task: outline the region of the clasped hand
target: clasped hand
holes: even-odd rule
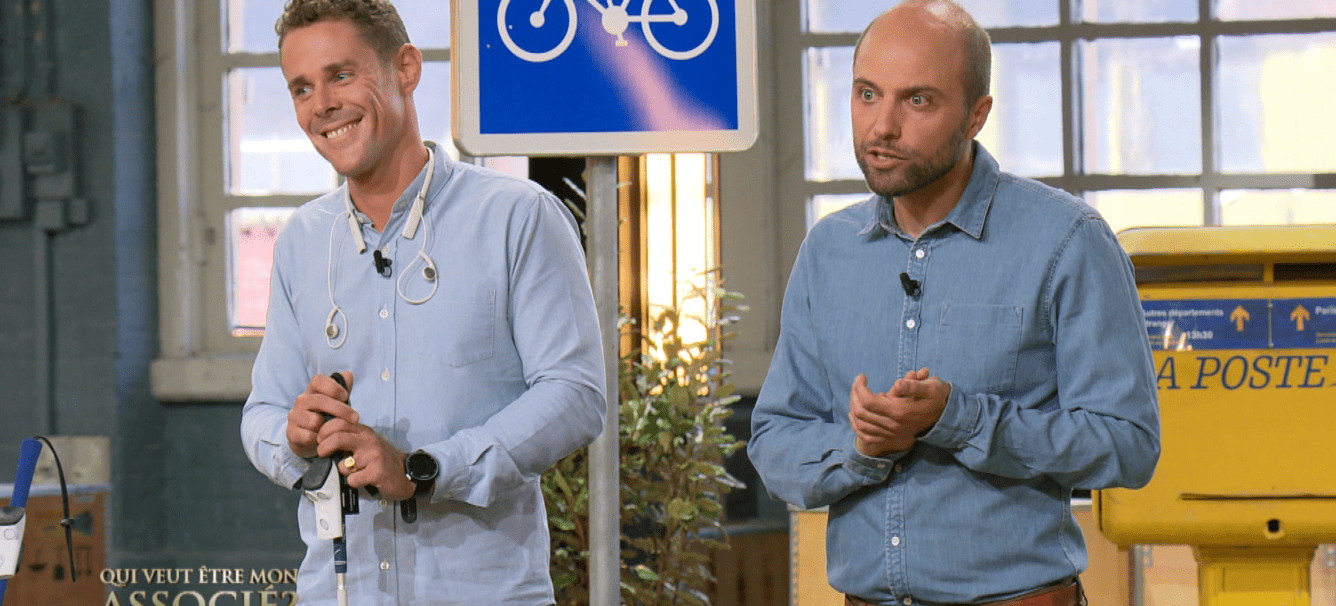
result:
[[[355,488],[370,486],[377,488],[386,498],[403,501],[413,496],[415,485],[407,479],[404,470],[405,455],[371,428],[358,422],[361,416],[347,403],[353,380],[351,372],[342,372],[349,389],[341,386],[329,376],[314,375],[303,394],[298,397],[289,413],[286,434],[291,451],[303,458],[328,457],[339,451],[349,453],[353,466],[345,466],[346,458],[335,462],[335,468],[346,477],[348,485]]]
[[[859,452],[867,456],[879,457],[909,450],[914,444],[918,436],[930,429],[941,417],[950,392],[950,385],[939,378],[930,376],[927,368],[911,371],[896,381],[886,393],[873,393],[868,389],[866,375],[859,374],[851,387],[849,420],[855,436],[855,446]]]

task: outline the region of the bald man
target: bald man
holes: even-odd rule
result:
[[[945,0],[909,0],[880,15],[864,32],[855,51],[851,105],[856,157],[874,197],[825,218],[811,229],[800,251],[787,286],[777,347],[753,416],[749,453],[770,493],[803,508],[829,507],[828,578],[849,604],[987,604],[1065,606],[1085,603],[1078,576],[1088,564],[1084,541],[1070,510],[1072,490],[1143,486],[1151,479],[1160,451],[1156,388],[1149,345],[1130,263],[1100,215],[1079,199],[1036,182],[999,171],[997,161],[974,139],[990,114],[988,34],[960,7]]]

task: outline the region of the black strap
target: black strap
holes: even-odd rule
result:
[[[56,462],[62,499],[63,517],[60,523],[64,530],[70,566],[71,582],[77,581],[77,573],[74,562],[72,542],[72,527],[75,521],[71,516],[67,485],[61,462],[55,448],[45,436],[34,436],[34,438],[40,440],[46,444]]]

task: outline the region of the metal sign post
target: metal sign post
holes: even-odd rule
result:
[[[618,370],[619,342],[617,323],[619,297],[618,272],[617,159],[613,157],[592,157],[588,159],[586,184],[589,201],[586,217],[587,255],[597,313],[602,333],[602,345],[605,359],[607,410],[604,431],[589,447],[590,604],[594,606],[613,606],[620,603],[619,400]]]

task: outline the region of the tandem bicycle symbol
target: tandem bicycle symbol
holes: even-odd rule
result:
[[[719,12],[716,0],[667,0],[671,13],[663,9],[654,10],[650,7],[656,4],[655,0],[644,0],[639,15],[632,15],[627,7],[632,0],[608,0],[587,0],[602,15],[601,24],[604,30],[617,38],[616,46],[627,46],[623,33],[634,23],[639,23],[647,41],[653,49],[666,58],[678,60],[692,59],[706,50],[714,40],[719,27]],[[553,47],[546,50],[528,50],[517,43],[512,34],[524,39],[526,34],[545,33],[549,39],[555,37],[548,19],[548,10],[553,0],[501,0],[497,15],[497,26],[504,44],[515,56],[526,61],[537,63],[548,61],[560,55],[569,47],[575,36],[577,24],[576,0],[559,0],[568,17],[566,30],[560,41]],[[705,17],[704,9],[708,3],[710,25],[704,39],[694,46],[681,50],[664,45],[663,40],[668,40],[675,47],[689,46],[695,40],[679,40],[689,32],[699,33],[702,28],[682,29],[689,21],[697,22]],[[524,6],[514,11],[518,23],[512,25],[508,9],[512,3]],[[693,10],[687,11],[680,5],[688,5]],[[531,12],[526,11],[530,7],[536,8]]]

